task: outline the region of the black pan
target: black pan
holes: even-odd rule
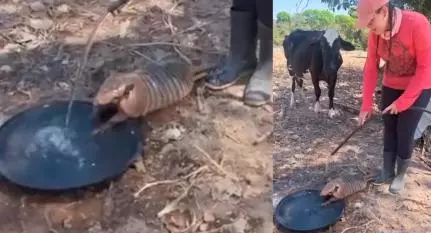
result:
[[[285,232],[296,233],[303,232],[301,233],[320,232],[326,230],[341,219],[345,205],[344,201],[340,200],[329,204],[325,207],[320,205],[326,201],[326,198],[319,195],[321,191],[317,190],[302,190],[286,196],[280,200],[275,209],[274,216],[274,220],[275,224],[280,231]]]
[[[122,123],[101,134],[94,136],[90,134],[94,128],[90,116],[92,112],[92,103],[81,101],[74,101],[69,127],[65,129],[65,118],[69,101],[57,101],[45,105],[41,105],[24,110],[6,121],[0,128],[0,174],[13,183],[23,187],[40,190],[61,190],[77,188],[102,182],[108,179],[120,176],[140,154],[142,138],[138,122],[134,120]]]

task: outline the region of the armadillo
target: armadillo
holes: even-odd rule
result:
[[[320,193],[321,196],[331,196],[331,198],[327,201],[322,204],[323,206],[327,205],[332,202],[345,198],[353,194],[363,190],[367,187],[369,178],[365,179],[359,179],[351,177],[339,177],[330,181],[324,186]]]
[[[94,111],[93,112],[93,117],[106,118],[99,121],[103,125],[97,129],[92,133],[98,133],[128,118],[138,118],[160,109],[167,107],[181,100],[189,94],[192,90],[196,81],[206,77],[208,68],[204,68],[197,66],[190,66],[178,63],[170,63],[165,65],[151,64],[141,71],[124,73],[112,72],[99,88],[93,100]],[[200,100],[198,92],[198,106]]]

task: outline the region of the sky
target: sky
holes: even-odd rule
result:
[[[326,4],[320,2],[322,1],[318,0],[308,0],[310,2],[306,6],[307,0],[277,0],[273,0],[273,18],[275,19],[277,14],[281,11],[285,11],[292,14],[294,13],[301,12],[307,9],[329,9]],[[339,10],[341,11],[335,11],[336,14],[347,14],[347,12],[343,10]],[[298,2],[302,3],[297,7],[297,2]]]

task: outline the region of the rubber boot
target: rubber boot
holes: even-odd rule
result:
[[[406,174],[409,166],[411,162],[411,159],[404,159],[398,158],[397,161],[397,173],[391,184],[389,188],[389,191],[394,194],[397,194],[401,192],[404,188]]]
[[[395,176],[395,170],[396,154],[393,152],[384,152],[383,157],[383,166],[381,172],[378,176],[374,177],[372,181],[371,180],[372,184],[376,185],[380,185],[391,182],[392,180]]]
[[[272,88],[272,74],[273,62],[272,55],[273,50],[272,29],[266,26],[260,22],[258,22],[259,48],[259,62],[257,67],[254,73],[250,79],[245,89],[244,96],[244,103],[248,105],[255,106],[260,106],[265,104],[271,100]]]
[[[235,84],[238,81],[243,78],[249,78],[253,73],[257,64],[256,52],[257,34],[256,15],[254,12],[242,11],[236,11],[231,8],[230,27],[230,50],[226,62],[220,67],[212,72],[210,72],[206,80],[206,86],[211,89],[216,90],[223,89]]]

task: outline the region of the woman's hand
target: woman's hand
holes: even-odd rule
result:
[[[360,112],[359,116],[358,117],[358,122],[359,126],[361,126],[370,118],[371,114],[370,112]]]
[[[382,114],[385,114],[389,112],[391,114],[398,114],[398,110],[394,102],[393,103],[383,110]]]

